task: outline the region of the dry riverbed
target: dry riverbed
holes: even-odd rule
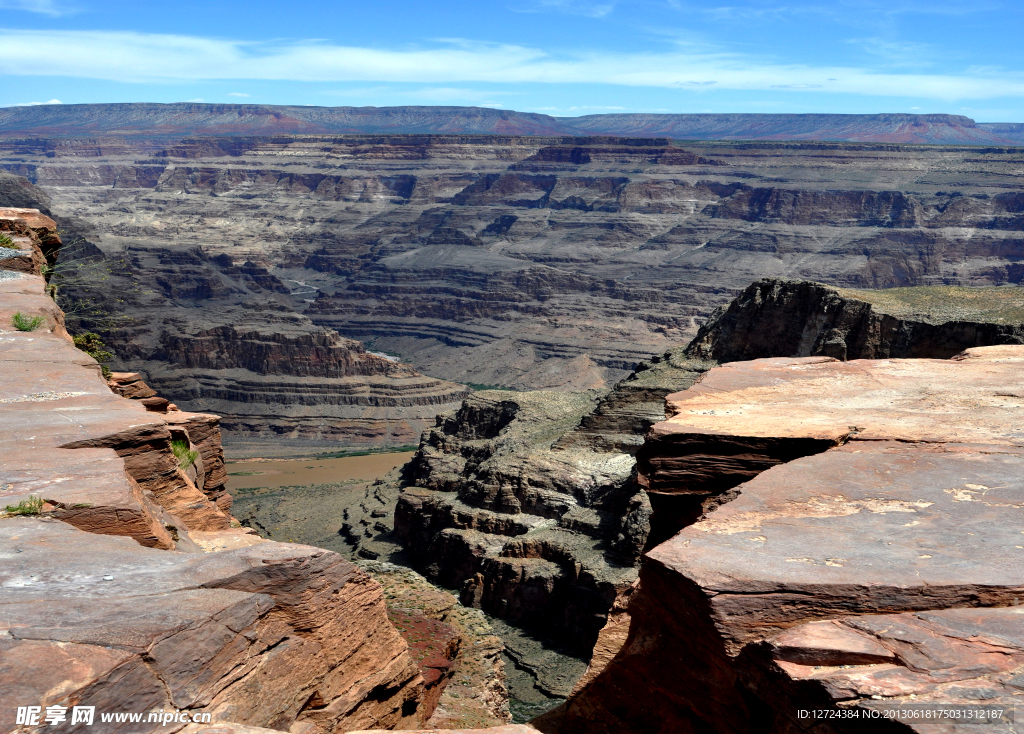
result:
[[[238,490],[335,483],[368,482],[383,476],[393,469],[406,463],[412,457],[413,451],[320,459],[313,458],[282,460],[260,459],[228,462],[226,466],[228,474],[227,489],[233,493]]]

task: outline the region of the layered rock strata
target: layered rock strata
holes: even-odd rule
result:
[[[305,546],[268,542],[236,526],[228,512],[216,417],[183,412],[157,413],[110,390],[95,360],[75,348],[60,325],[62,315],[47,294],[42,276],[0,270],[0,323],[10,324],[14,313],[38,315],[46,321],[33,330],[0,332],[0,481],[0,553],[8,560],[0,571],[3,635],[0,639],[0,688],[10,703],[0,720],[2,731],[40,731],[48,725],[17,727],[16,706],[95,706],[97,731],[172,731],[184,723],[102,724],[102,714],[179,710],[210,713],[215,720],[324,733],[376,726],[421,725],[424,681],[403,640],[388,621],[381,586],[335,553]],[[171,448],[176,435],[188,449],[180,458]]]
[[[460,590],[463,603],[556,637],[576,651],[588,654],[616,594],[635,580],[635,567],[647,542],[651,506],[633,480],[634,454],[647,427],[664,418],[663,398],[671,391],[687,388],[709,365],[674,352],[651,361],[607,394],[482,391],[469,398],[455,415],[439,417],[437,427],[425,434],[419,450],[398,481],[382,481],[368,489],[361,513],[354,513],[343,531],[359,552],[372,555],[388,551],[387,542],[399,541],[407,551],[409,561],[434,581]]]
[[[57,263],[55,255],[59,241],[54,230],[40,240],[35,250],[11,250],[4,266],[28,272],[46,264],[50,292],[65,305],[77,331],[98,330],[116,353],[116,364],[137,374],[184,410],[213,410],[224,416],[222,426],[241,454],[335,445],[406,445],[412,443],[438,411],[455,406],[470,389],[421,375],[405,364],[368,352],[358,343],[312,323],[291,307],[291,290],[264,268],[247,260],[237,263],[227,256],[211,259],[202,249],[174,252],[157,248],[134,247],[112,258],[89,242],[89,226],[78,220],[63,221],[69,242]],[[33,186],[0,186],[0,200],[45,200],[45,195]],[[14,245],[24,239],[16,231]]]
[[[407,548],[411,563],[433,581],[461,591],[461,601],[516,623],[560,633],[570,643],[587,649],[603,623],[602,615],[621,586],[632,582],[633,560],[644,540],[626,536],[623,518],[644,512],[643,500],[627,496],[631,458],[588,451],[555,452],[550,447],[554,440],[572,428],[598,402],[595,394],[508,393],[484,391],[469,398],[456,415],[440,421],[405,470],[406,481],[394,513],[394,536]],[[615,547],[601,548],[610,540]],[[522,411],[522,420],[512,420]]]
[[[758,360],[713,368],[694,388],[669,397],[670,419],[653,427],[639,456],[640,482],[651,491],[677,496],[692,507],[697,520],[649,553],[629,608],[632,621],[624,647],[563,711],[536,724],[548,732],[863,731],[865,722],[851,718],[812,722],[801,721],[800,710],[836,708],[852,712],[927,704],[993,704],[1005,709],[1019,700],[1024,628],[1017,606],[1022,592],[1021,480],[1024,346],[973,348],[951,360],[837,361],[827,357]],[[890,725],[893,731],[932,731],[929,724],[909,719]]]
[[[382,134],[199,138],[154,151],[125,140],[114,146],[1,142],[0,166],[30,176],[64,210],[75,210],[89,221],[77,230],[96,247],[81,258],[102,256],[122,292],[132,294],[133,277],[148,295],[103,307],[113,315],[130,306],[139,328],[124,323],[112,345],[123,359],[149,361],[148,370],[180,370],[180,349],[162,352],[161,336],[206,339],[177,325],[229,311],[232,316],[210,327],[231,325],[240,304],[260,320],[304,313],[318,325],[400,356],[422,373],[460,382],[525,389],[586,389],[612,386],[639,361],[687,341],[714,306],[764,276],[811,279],[844,288],[1019,283],[1022,275],[1020,152],[1013,148],[931,147],[847,143],[697,142],[680,147],[665,139]],[[209,396],[276,394],[270,375],[264,389],[254,380],[208,386]],[[251,425],[288,435],[308,418],[294,415],[272,430],[264,414],[238,403],[227,413],[254,416]],[[257,312],[252,305],[271,302],[285,310]],[[205,399],[194,385],[180,384],[197,401]],[[282,385],[279,393],[300,396],[302,391]],[[179,396],[162,384],[156,386],[177,403]],[[133,276],[119,273],[122,258]]]

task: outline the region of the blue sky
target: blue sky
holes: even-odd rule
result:
[[[344,2],[278,1],[101,2],[97,0],[0,0],[0,106],[46,102],[240,102],[336,106],[440,104],[498,107],[564,116],[609,112],[950,112],[985,121],[1024,121],[1024,6],[1021,2],[884,0],[833,0],[829,2],[728,2],[676,0],[494,0],[490,2]]]

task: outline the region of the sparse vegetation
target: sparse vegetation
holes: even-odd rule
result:
[[[30,316],[18,311],[11,317],[12,324],[17,330],[25,332],[30,332],[39,328],[47,319],[43,316]]]
[[[413,445],[407,445],[391,447],[385,447],[377,449],[370,449],[350,451],[342,451],[317,454],[311,458],[315,459],[323,459],[346,458],[351,457],[390,453],[399,453],[416,451],[419,447],[415,444]],[[306,458],[304,457],[295,457],[298,458]]]
[[[185,472],[194,465],[196,460],[199,456],[198,451],[191,449],[188,441],[183,439],[172,439],[171,444],[171,448],[174,455],[178,461],[179,468]]]
[[[21,501],[16,505],[7,505],[4,511],[7,515],[14,516],[31,516],[40,514],[45,500],[31,495],[29,498]]]
[[[143,292],[131,269],[131,264],[123,257],[107,257],[89,242],[79,237],[61,247],[59,260],[42,266],[42,273],[47,283],[47,292],[62,309],[70,329],[74,331],[83,330],[107,332],[133,320],[123,312],[127,303],[134,302]]]
[[[5,232],[0,232],[0,248],[13,249],[19,249],[10,235]]]
[[[87,332],[73,337],[75,346],[93,358],[101,364],[101,369],[104,377],[109,379],[111,372],[109,368],[103,363],[112,360],[115,354],[109,351],[99,335],[93,332]]]

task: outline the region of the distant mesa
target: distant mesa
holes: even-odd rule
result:
[[[445,106],[345,107],[188,103],[164,104],[149,103],[46,105],[0,109],[0,137],[67,138],[140,137],[164,141],[191,136],[228,136],[296,134],[474,134],[528,136],[563,136],[600,135],[703,140],[814,140],[914,144],[1024,145],[1024,123],[978,123],[966,116],[943,114],[670,114],[620,113],[564,117],[489,108]],[[678,82],[682,86],[712,86],[714,81],[692,80]]]

